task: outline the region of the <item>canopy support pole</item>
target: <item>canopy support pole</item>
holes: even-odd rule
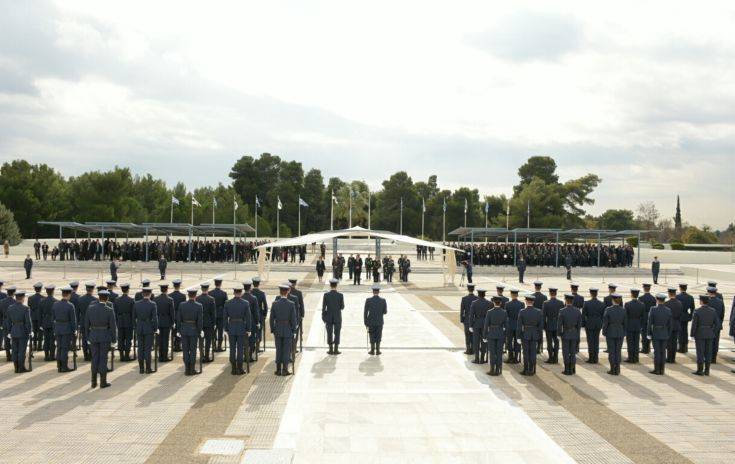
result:
[[[559,250],[560,246],[559,241],[559,234],[557,231],[556,236],[556,250],[555,267],[559,268]]]

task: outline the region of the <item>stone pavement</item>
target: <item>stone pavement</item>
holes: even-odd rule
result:
[[[295,376],[284,378],[273,376],[272,343],[248,376],[230,377],[223,353],[196,378],[183,377],[180,354],[173,363],[161,364],[158,374],[139,376],[136,363],[116,363],[109,390],[89,390],[89,365],[81,361],[79,371],[58,375],[53,364],[37,360],[32,374],[14,375],[10,364],[0,360],[0,407],[4,412],[0,428],[0,461],[12,463],[71,462],[338,462],[598,462],[702,462],[730,462],[735,454],[735,427],[732,403],[735,390],[735,374],[730,374],[733,340],[723,335],[720,361],[709,378],[693,376],[693,341],[688,355],[679,355],[664,377],[648,375],[652,358],[641,355],[642,365],[623,364],[620,377],[608,376],[605,355],[598,366],[585,364],[587,343],[583,340],[576,377],[561,376],[561,366],[544,364],[541,355],[536,378],[520,377],[518,366],[505,365],[502,378],[486,376],[487,367],[470,364],[461,353],[463,342],[458,323],[458,304],[464,289],[442,286],[438,275],[417,275],[409,285],[397,284],[383,292],[389,303],[382,357],[368,356],[361,309],[369,287],[343,286],[347,305],[341,356],[328,356],[318,311],[324,287],[309,269],[295,276],[302,280],[307,304],[305,351],[299,358]],[[94,275],[69,275],[66,280],[51,271],[39,272],[34,279],[64,283],[72,278],[84,280]],[[213,277],[196,269],[184,274],[185,287]],[[270,299],[276,294],[273,285],[290,276],[275,269],[266,287]],[[735,291],[735,282],[719,282],[729,306]],[[606,286],[601,278],[585,277],[579,279],[584,292],[589,285]],[[477,280],[490,287],[508,276],[480,276]],[[705,285],[686,275],[694,295]],[[620,277],[615,281],[625,288],[640,283]],[[566,280],[553,278],[544,283],[566,288]],[[226,291],[235,281],[232,272],[224,274]]]

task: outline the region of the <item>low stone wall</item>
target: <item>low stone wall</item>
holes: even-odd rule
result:
[[[711,251],[664,250],[648,249],[641,249],[640,255],[641,267],[645,266],[650,268],[650,264],[653,260],[654,256],[657,256],[663,265],[678,264],[731,264],[735,262],[735,253],[731,252]]]

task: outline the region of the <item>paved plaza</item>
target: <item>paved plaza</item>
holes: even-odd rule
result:
[[[221,352],[200,376],[184,377],[180,352],[171,363],[161,363],[157,374],[138,375],[136,363],[116,363],[109,390],[89,389],[89,365],[81,360],[78,371],[58,375],[54,365],[37,357],[32,374],[13,375],[11,363],[0,362],[0,404],[4,420],[0,422],[0,459],[3,463],[136,462],[167,463],[359,463],[450,462],[547,463],[555,462],[622,463],[732,462],[735,451],[733,344],[728,336],[721,339],[721,355],[710,377],[694,377],[694,343],[686,355],[678,354],[676,365],[668,365],[665,377],[650,375],[652,356],[641,354],[641,365],[622,364],[620,377],[607,376],[606,355],[601,353],[600,365],[586,365],[586,343],[582,341],[576,376],[562,376],[560,365],[544,364],[545,353],[539,358],[537,377],[521,377],[519,365],[505,365],[502,377],[487,376],[488,367],[471,364],[465,355],[458,313],[462,287],[443,284],[439,273],[416,273],[409,284],[383,285],[388,305],[381,356],[368,356],[361,310],[370,287],[342,284],[346,305],[339,356],[328,356],[320,310],[321,296],[327,285],[318,283],[310,265],[286,273],[274,264],[265,287],[270,301],[276,294],[275,285],[289,277],[299,278],[306,302],[304,352],[298,356],[295,377],[274,377],[272,339],[249,375],[231,377],[226,355]],[[25,281],[18,270],[0,266],[5,282],[27,287],[36,280],[61,285],[72,279],[98,281],[104,276],[96,269],[70,267],[64,280],[61,269],[38,268],[32,281]],[[225,289],[255,273],[251,270],[209,272],[197,265],[174,271],[188,287],[222,274]],[[585,294],[589,286],[603,287],[612,279],[623,289],[640,284],[642,277],[631,273],[603,279],[601,274],[587,273],[576,278]],[[496,275],[485,269],[474,280],[491,288],[500,281],[513,286],[512,275]],[[142,277],[157,279],[151,268],[130,269],[120,279],[135,283]],[[689,282],[691,294],[701,293],[706,283],[689,274],[674,277]],[[735,281],[718,281],[729,304],[735,291]],[[561,275],[543,278],[545,286],[556,284],[564,290],[569,284]]]

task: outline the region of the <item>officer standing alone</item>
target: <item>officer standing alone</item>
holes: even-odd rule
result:
[[[342,311],[344,308],[344,299],[343,294],[337,291],[338,280],[333,278],[329,280],[330,286],[330,290],[323,295],[322,310],[322,319],[325,324],[327,336],[327,340],[329,347],[328,354],[342,354],[339,350],[341,326],[342,326]]]
[[[369,352],[370,355],[381,355],[380,345],[382,340],[382,334],[384,322],[384,317],[387,312],[387,303],[385,299],[379,296],[380,290],[380,285],[372,285],[373,296],[366,299],[364,307],[364,324],[369,334],[371,348]]]

